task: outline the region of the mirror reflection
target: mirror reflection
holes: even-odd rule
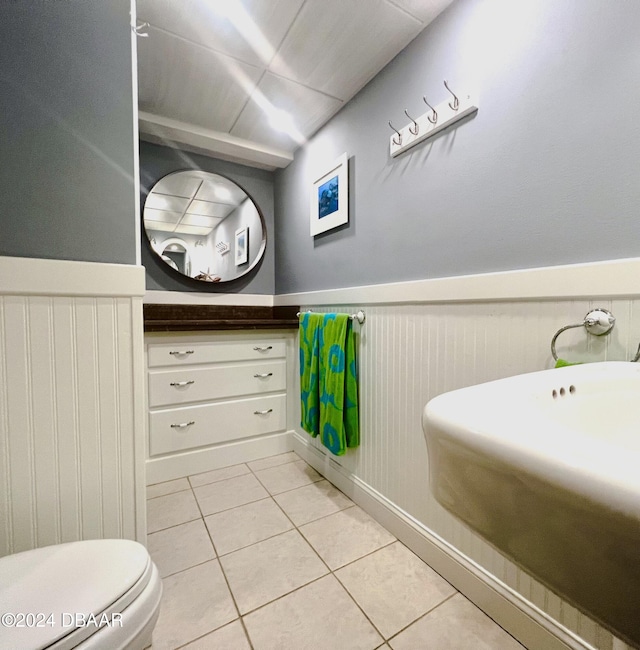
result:
[[[205,282],[224,282],[236,279],[247,273],[258,263],[264,252],[266,244],[266,228],[260,211],[244,190],[232,181],[218,174],[196,170],[186,170],[172,173],[159,180],[148,194],[143,211],[144,227],[152,249],[167,266],[188,277]]]

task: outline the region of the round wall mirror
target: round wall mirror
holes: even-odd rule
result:
[[[147,196],[143,212],[144,227],[152,249],[161,261],[174,271],[195,280],[212,283],[225,282],[237,279],[252,270],[263,256],[266,245],[266,229],[263,216],[249,195],[233,181],[217,174],[196,170],[185,170],[169,174],[158,181]]]

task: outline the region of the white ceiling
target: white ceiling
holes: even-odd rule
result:
[[[453,0],[137,0],[138,24],[149,23],[138,30],[149,35],[138,39],[139,126],[142,139],[169,144],[268,169],[286,166],[292,159],[293,151],[323,125]],[[283,110],[291,116],[287,133],[274,129],[269,119]]]
[[[146,199],[144,209],[144,222],[147,233],[151,231],[207,236],[228,216],[247,199],[247,194],[235,183],[219,175],[197,170],[175,172],[164,177],[156,183]]]

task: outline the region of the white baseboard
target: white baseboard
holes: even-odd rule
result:
[[[594,650],[593,647],[564,627],[496,578],[439,536],[343,467],[333,458],[311,445],[298,432],[293,432],[291,438],[294,451],[333,484],[387,529],[470,600],[530,650]]]
[[[149,485],[237,464],[248,462],[269,456],[288,452],[292,450],[292,432],[288,431],[255,438],[217,445],[212,447],[191,450],[157,458],[151,458],[146,461],[146,484]]]

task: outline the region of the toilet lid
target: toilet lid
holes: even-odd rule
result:
[[[134,588],[147,571],[151,560],[144,546],[131,540],[89,540],[45,547],[0,558],[0,634],[0,648],[45,648],[83,625],[82,621],[92,614],[97,618],[112,604]]]

